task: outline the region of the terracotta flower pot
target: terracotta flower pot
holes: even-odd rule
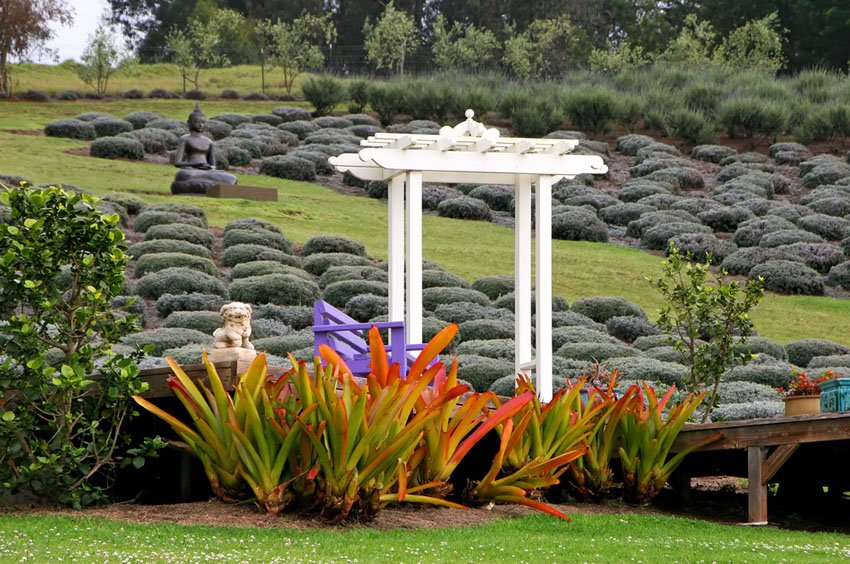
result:
[[[820,395],[801,395],[799,396],[788,396],[782,399],[785,403],[785,416],[816,415],[820,413]]]

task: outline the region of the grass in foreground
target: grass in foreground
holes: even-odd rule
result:
[[[0,172],[24,175],[37,183],[62,182],[77,185],[101,194],[113,191],[141,192],[150,200],[186,201],[205,208],[211,225],[220,226],[239,217],[262,217],[280,226],[289,238],[300,243],[317,234],[340,234],[362,242],[372,257],[387,258],[386,203],[360,197],[345,196],[318,185],[255,175],[238,175],[242,184],[278,188],[280,200],[276,203],[169,196],[168,191],[175,169],[162,165],[105,160],[70,154],[66,151],[87,147],[83,142],[0,132]],[[641,305],[653,318],[663,302],[643,277],[660,274],[660,258],[636,249],[596,243],[553,241],[553,271],[555,292],[571,301],[582,296],[619,295]],[[424,221],[424,255],[468,280],[488,274],[514,274],[514,230],[488,223],[447,219],[428,215]],[[766,297],[753,316],[759,334],[784,343],[796,339],[815,337],[850,344],[845,322],[850,316],[850,300],[821,297],[770,295]],[[120,100],[107,104],[89,101],[66,104],[45,104],[0,102],[0,129],[40,129],[48,120],[89,111],[105,111],[119,115],[138,110],[156,111],[182,119],[192,106],[189,101]],[[206,113],[229,111],[243,113],[267,111],[277,104],[265,102],[263,111],[245,102],[217,102]]]
[[[836,562],[850,559],[850,537],[841,534],[800,532],[768,528],[740,527],[666,516],[621,514],[617,515],[577,515],[571,524],[544,516],[531,516],[474,527],[378,531],[360,528],[345,530],[295,530],[197,526],[169,524],[140,525],[87,517],[31,516],[0,516],[0,561],[71,562],[387,562],[638,562],[686,561],[691,562]]]

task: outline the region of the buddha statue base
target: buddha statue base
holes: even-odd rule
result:
[[[170,189],[172,195],[206,195],[208,189],[219,185],[219,182],[210,180],[194,179],[190,180],[176,180],[172,182]]]

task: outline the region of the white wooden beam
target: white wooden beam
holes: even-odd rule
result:
[[[571,151],[575,146],[567,143],[567,142],[562,140],[554,144],[550,147],[542,151],[543,154],[554,155],[562,155],[567,153]]]
[[[515,201],[515,358],[515,372],[531,376],[528,365],[532,358],[531,304],[532,278],[532,246],[531,242],[532,226],[532,199],[531,180],[529,176],[524,175],[517,177]]]
[[[406,331],[409,343],[422,343],[422,265],[423,261],[422,246],[422,175],[420,171],[412,170],[406,174],[406,201],[407,215],[406,219],[407,241],[407,285],[406,289],[407,307]]]
[[[521,154],[526,152],[530,149],[532,145],[529,140],[522,140],[506,148],[504,152],[507,153],[512,153]]]
[[[536,205],[536,307],[536,355],[537,365],[536,370],[537,390],[540,400],[547,402],[552,398],[552,382],[553,372],[552,349],[552,232],[551,224],[552,216],[551,208],[552,200],[551,192],[552,184],[551,176],[543,175],[537,178]]]
[[[405,210],[404,202],[405,194],[404,177],[396,176],[390,182],[388,188],[388,243],[389,321],[404,321],[405,315]]]

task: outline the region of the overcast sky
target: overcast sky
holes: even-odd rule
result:
[[[84,49],[90,35],[94,33],[101,17],[108,6],[107,0],[67,0],[68,4],[73,8],[75,13],[72,26],[61,26],[57,24],[52,26],[55,32],[52,40],[47,43],[47,47],[56,50],[59,62],[71,58],[78,60]],[[50,63],[55,62],[46,56],[36,56],[37,62]]]

